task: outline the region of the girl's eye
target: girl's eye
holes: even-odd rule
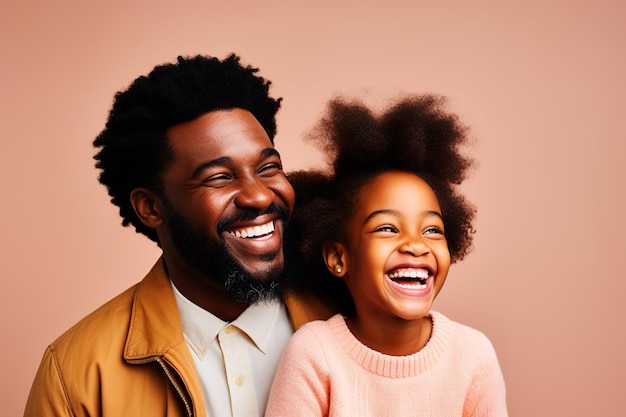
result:
[[[383,232],[396,233],[397,231],[398,230],[394,227],[390,225],[384,225],[379,227],[374,230],[376,232]]]
[[[436,234],[445,235],[444,231],[439,227],[437,226],[433,226],[428,228],[427,228],[424,233],[425,234]]]

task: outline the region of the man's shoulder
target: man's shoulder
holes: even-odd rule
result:
[[[123,344],[126,339],[132,316],[133,306],[141,288],[145,288],[149,291],[151,287],[167,285],[169,281],[165,277],[162,259],[159,259],[146,276],[142,280],[103,304],[79,321],[60,336],[50,345],[51,350],[61,352],[67,349],[77,349],[72,346],[82,347],[92,345],[101,340],[104,344],[108,344],[121,338]],[[143,297],[145,303],[154,301],[152,296]]]
[[[54,351],[58,354],[69,353],[74,350],[87,348],[90,346],[95,346],[103,341],[110,343],[120,339],[125,339],[129,325],[134,298],[139,283],[134,285],[105,303],[79,321],[60,336],[50,345],[50,349]]]
[[[295,330],[299,329],[304,324],[312,321],[321,320],[326,320],[338,313],[338,309],[334,306],[326,299],[313,292],[299,291],[291,294],[287,297],[284,300]]]

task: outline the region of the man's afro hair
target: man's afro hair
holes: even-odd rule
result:
[[[117,93],[105,127],[93,143],[100,151],[94,156],[96,168],[100,169],[99,181],[107,187],[112,203],[118,207],[124,226],[131,224],[141,233],[158,243],[157,232],[142,223],[136,215],[130,202],[130,194],[133,189],[141,187],[162,193],[161,174],[174,157],[169,144],[166,132],[172,126],[195,119],[209,111],[240,108],[250,111],[264,128],[272,142],[276,132],[275,117],[282,101],[269,96],[270,82],[257,75],[258,69],[242,65],[238,56],[233,53],[223,60],[200,55],[188,58],[178,57],[177,63],[158,65],[148,75],[137,78],[128,89]]]

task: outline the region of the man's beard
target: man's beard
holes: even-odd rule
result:
[[[289,272],[286,239],[287,234],[285,230],[289,214],[286,208],[273,204],[267,209],[262,211],[246,209],[240,209],[240,214],[235,218],[222,219],[217,226],[217,233],[220,238],[219,244],[211,239],[208,235],[192,225],[165,199],[163,199],[166,217],[173,244],[180,254],[188,263],[204,273],[207,278],[225,287],[228,291],[237,301],[251,303],[265,302],[279,299],[296,283],[298,275]],[[229,251],[222,236],[227,225],[239,220],[254,219],[260,214],[278,212],[280,217],[283,221],[283,251],[284,267],[276,267],[268,271],[263,271],[264,279],[255,278],[254,271],[248,271]]]

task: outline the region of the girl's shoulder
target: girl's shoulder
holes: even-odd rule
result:
[[[304,324],[296,331],[292,337],[292,339],[301,339],[308,340],[312,338],[316,339],[320,338],[324,339],[331,336],[336,337],[337,334],[342,334],[349,331],[345,323],[344,317],[340,314],[337,314],[326,320],[316,320],[310,321]]]
[[[496,353],[491,341],[482,331],[470,326],[450,319],[442,313],[435,311],[431,311],[431,315],[433,322],[433,334],[430,339],[443,342],[451,348],[457,350],[468,350],[477,353],[481,352],[490,356]]]

